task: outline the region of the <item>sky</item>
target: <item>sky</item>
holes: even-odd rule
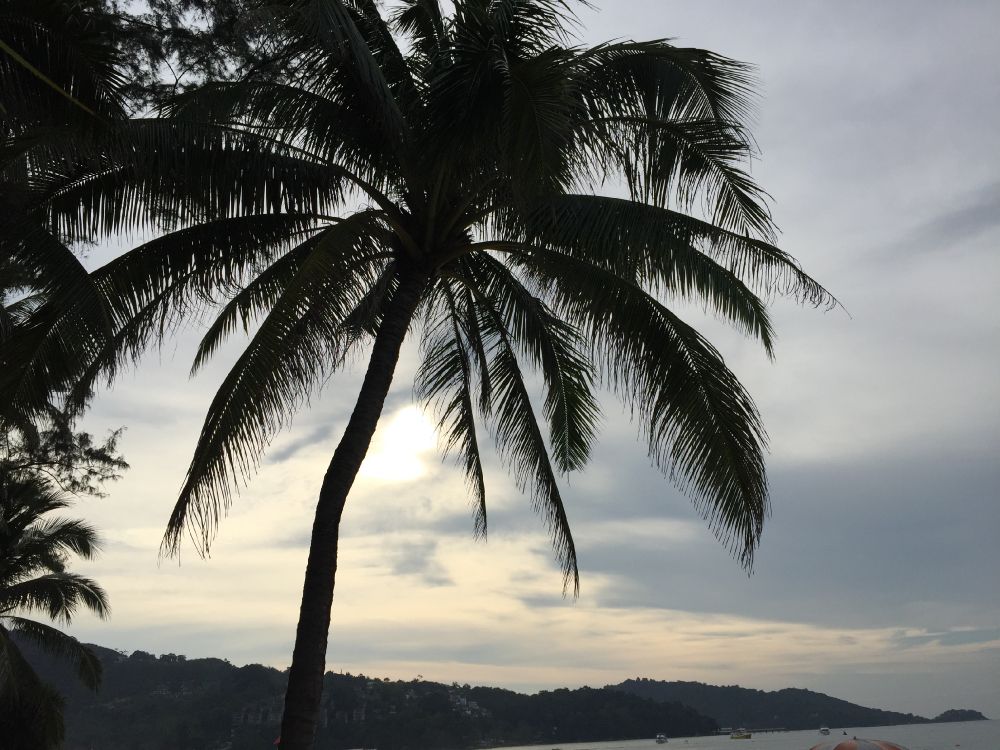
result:
[[[412,399],[417,343],[408,343],[378,433],[344,515],[328,669],[396,678],[497,685],[525,691],[613,683],[635,676],[772,689],[806,687],[861,704],[931,716],[957,706],[1000,717],[1000,379],[1000,310],[997,304],[1000,231],[1000,69],[994,56],[1000,6],[991,2],[675,2],[668,0],[601,0],[581,15],[583,41],[672,37],[678,45],[704,47],[758,65],[761,96],[753,131],[763,154],[753,173],[772,195],[782,245],[843,302],[843,308],[826,313],[779,300],[772,309],[778,337],[776,362],[711,318],[691,314],[756,398],[770,436],[769,472],[773,504],[752,577],[714,539],[688,501],[651,466],[633,425],[614,398],[605,397],[601,438],[588,468],[563,483],[583,576],[579,599],[566,598],[544,529],[493,455],[487,455],[489,541],[476,543],[462,474],[438,454],[432,423]],[[107,587],[114,612],[108,622],[79,617],[73,634],[104,646],[288,666],[316,492],[359,387],[363,361],[337,377],[272,445],[257,476],[239,495],[207,560],[186,547],[179,561],[158,561],[158,546],[208,404],[237,348],[230,345],[205,372],[188,379],[197,330],[180,334],[97,400],[85,426],[96,432],[125,425],[122,448],[132,468],[103,498],[84,499],[77,508],[101,529],[107,544],[100,560],[77,566]],[[115,250],[97,249],[88,262],[99,263]]]

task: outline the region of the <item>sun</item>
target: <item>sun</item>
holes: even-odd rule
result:
[[[437,440],[434,425],[417,407],[411,405],[398,410],[382,421],[373,439],[372,446],[360,470],[361,477],[391,482],[411,481],[426,476],[434,459],[430,454],[436,449]]]

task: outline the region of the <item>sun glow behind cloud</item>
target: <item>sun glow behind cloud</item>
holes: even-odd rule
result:
[[[432,422],[415,406],[407,406],[397,411],[383,422],[374,438],[372,446],[360,470],[360,477],[388,482],[408,482],[424,477],[430,469],[429,464],[437,444],[436,434]]]

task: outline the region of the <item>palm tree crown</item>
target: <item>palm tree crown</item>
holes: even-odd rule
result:
[[[211,86],[174,101],[167,118],[134,121],[95,158],[103,166],[51,191],[44,200],[63,225],[110,231],[140,224],[184,224],[114,261],[94,275],[119,326],[114,338],[94,342],[89,379],[111,371],[160,333],[163,320],[225,294],[225,303],[202,341],[194,367],[198,368],[236,328],[258,328],[213,402],[165,540],[172,551],[186,527],[206,549],[235,482],[247,475],[274,432],[349,353],[372,338],[400,286],[414,286],[425,335],[418,393],[439,406],[446,448],[459,454],[475,500],[477,532],[485,533],[484,488],[474,416],[484,417],[515,476],[546,518],[567,577],[576,580],[576,560],[556,475],[585,466],[599,420],[595,384],[615,389],[630,407],[648,440],[651,458],[693,495],[714,528],[749,565],[767,508],[763,429],[748,395],[709,343],[669,308],[670,301],[698,300],[772,351],[773,335],[764,300],[777,290],[820,304],[832,302],[828,293],[773,244],[774,230],[762,193],[745,170],[753,145],[743,125],[751,103],[752,78],[747,66],[703,50],[677,48],[664,41],[576,47],[567,36],[568,4],[554,0],[468,0],[446,18],[434,0],[409,0],[386,23],[371,1],[296,3],[283,17],[282,53],[290,59],[285,75]],[[525,366],[542,371],[548,443],[536,420],[523,376]],[[618,177],[629,197],[609,197],[593,192]]]

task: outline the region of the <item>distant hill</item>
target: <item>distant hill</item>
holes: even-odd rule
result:
[[[382,750],[455,750],[480,746],[648,738],[662,731],[673,736],[713,733],[717,723],[685,705],[660,702],[610,689],[560,689],[529,696],[502,689],[412,680],[405,682],[329,673],[325,677],[321,725],[316,745],[329,750],[374,746]],[[25,654],[43,676],[66,696],[67,750],[244,750],[270,748],[278,733],[286,674],[261,664],[238,667],[220,659],[189,659],[174,654],[126,653],[93,646],[104,666],[103,687],[96,695],[79,686],[64,668],[22,642]]]
[[[670,682],[636,678],[608,687],[634,695],[660,701],[675,701],[690,706],[699,712],[711,716],[723,727],[810,729],[822,726],[837,727],[854,727],[925,723],[933,720],[921,716],[869,708],[809,690],[790,688],[770,692],[734,686],[717,686],[694,682]],[[951,709],[932,721],[967,721],[987,718],[975,711]]]
[[[978,711],[966,709],[949,709],[936,717],[932,720],[937,723],[950,722],[954,722],[977,721],[988,720],[988,718]]]

